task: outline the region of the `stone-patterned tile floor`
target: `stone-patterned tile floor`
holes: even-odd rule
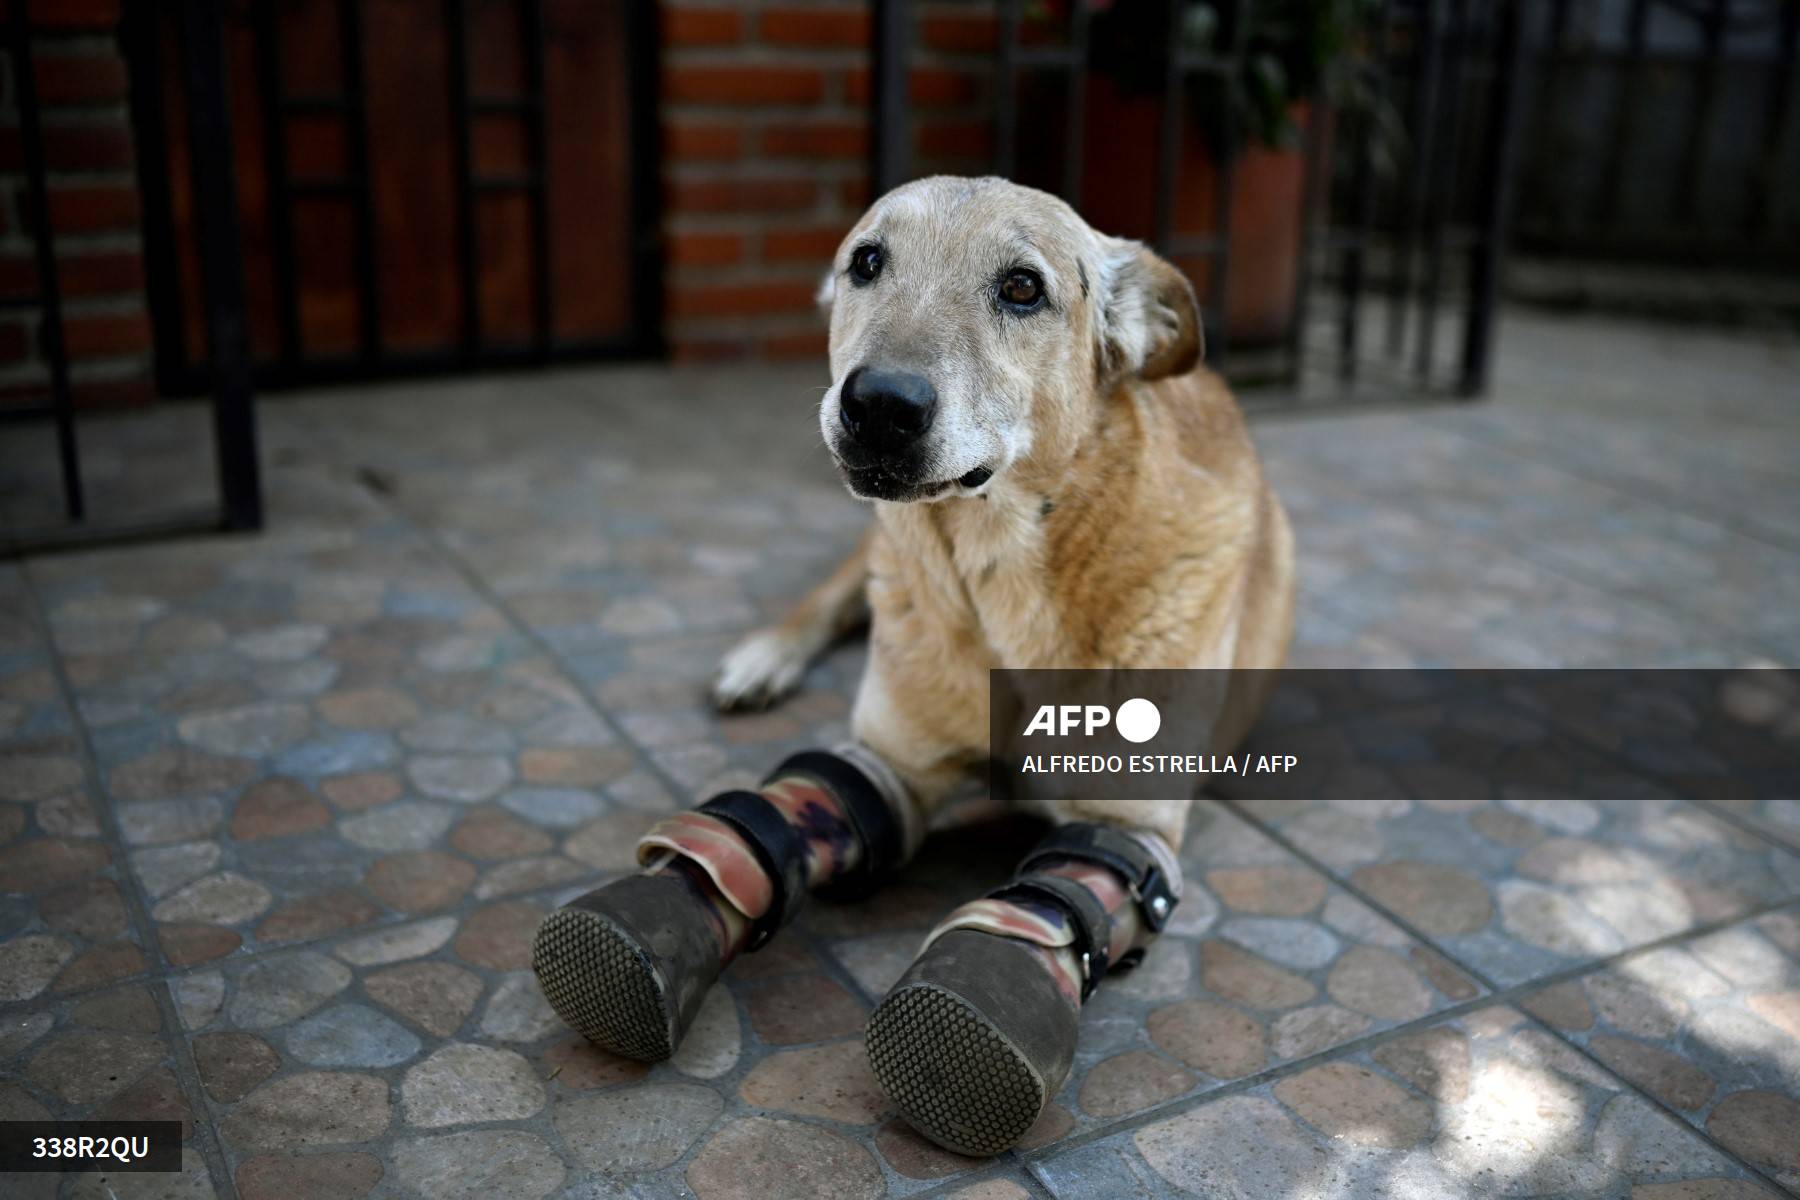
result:
[[[268,400],[262,411],[271,521],[265,534],[93,551],[0,566],[0,1117],[166,1116],[190,1131],[183,1174],[0,1178],[6,1197],[875,1197],[1584,1197],[1727,1200],[1800,1192],[1800,802],[1198,802],[1184,856],[1189,892],[1167,937],[1089,1005],[1072,1078],[1021,1148],[986,1163],[945,1154],[910,1133],[873,1085],[860,1025],[937,916],[1001,878],[1038,831],[1003,817],[935,838],[889,889],[862,907],[813,906],[772,947],[733,966],[676,1059],[650,1068],[600,1054],[558,1026],[528,972],[529,936],[543,912],[629,866],[633,838],[657,813],[754,778],[786,752],[842,737],[862,648],[837,649],[791,702],[765,715],[718,717],[702,701],[704,678],[731,639],[782,607],[851,545],[865,518],[830,478],[811,420],[817,373],[626,368],[393,386]],[[1303,601],[1295,662],[1307,665],[1729,665],[1800,659],[1800,426],[1792,345],[1518,315],[1507,325],[1496,396],[1484,405],[1259,422],[1257,434],[1300,536]],[[147,448],[136,488],[166,498],[205,476],[186,435],[142,416],[89,429],[109,496],[133,496],[132,449]],[[0,451],[0,507],[29,524],[42,460]]]

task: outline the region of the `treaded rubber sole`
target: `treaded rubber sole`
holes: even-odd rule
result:
[[[866,1045],[875,1076],[886,1093],[918,1131],[945,1148],[964,1155],[988,1157],[1013,1146],[1035,1122],[1047,1101],[1043,1080],[1021,1051],[974,1007],[948,989],[920,983],[889,994],[873,1014],[867,1026]]]
[[[593,1042],[614,1053],[641,1061],[659,1061],[670,1057],[675,1048],[663,985],[649,957],[627,933],[598,913],[567,906],[550,915],[539,928],[533,945],[533,967],[548,1003],[565,1022]]]

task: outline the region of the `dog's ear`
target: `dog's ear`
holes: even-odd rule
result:
[[[814,297],[816,306],[828,313],[831,309],[835,298],[836,290],[836,270],[828,270],[822,279]]]
[[[1103,376],[1115,378],[1132,373],[1148,381],[1191,371],[1200,361],[1204,350],[1198,304],[1191,284],[1182,272],[1137,241],[1107,239],[1098,299],[1099,370]]]

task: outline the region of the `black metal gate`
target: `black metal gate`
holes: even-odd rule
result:
[[[374,6],[351,0],[219,0],[232,85],[225,98],[239,148],[236,185],[242,221],[255,380],[264,389],[484,367],[655,355],[661,350],[656,21],[654,0],[431,0]],[[193,336],[192,261],[197,254],[180,178],[165,167],[189,151],[177,110],[191,98],[166,85],[171,48],[167,11],[150,0],[136,0],[128,53],[136,80],[134,115],[143,179],[148,280],[160,392],[178,395],[204,386],[209,367]],[[575,92],[573,56],[603,51],[608,62],[589,74],[587,91],[614,97],[626,113],[616,137],[596,138],[589,154],[557,156],[558,100]],[[581,226],[564,189],[614,153],[620,157],[617,223],[597,214]],[[331,308],[354,313],[322,337],[307,313],[322,311],[317,229],[349,229],[332,246]],[[589,320],[566,305],[577,266],[590,294],[607,288],[618,298],[616,322]],[[500,85],[477,69],[501,28],[520,65]],[[414,309],[397,295],[448,309],[425,335],[396,330]],[[424,225],[453,231],[403,255],[395,247],[395,232]],[[431,190],[395,183],[409,177],[408,146],[432,157]],[[615,236],[602,262],[562,263]],[[483,147],[509,146],[504,167],[482,163]],[[498,299],[493,280],[501,275],[508,291]],[[497,248],[496,226],[510,239]],[[397,128],[396,112],[414,123]]]
[[[81,469],[80,447],[71,395],[58,266],[32,54],[33,36],[26,3],[9,4],[5,33],[24,162],[23,215],[34,243],[36,294],[9,297],[5,303],[39,312],[38,335],[47,374],[45,401],[0,409],[4,420],[51,419],[55,424],[66,525],[6,531],[3,551],[9,556],[67,546],[212,529],[251,530],[261,527],[263,512],[243,302],[228,133],[223,116],[223,79],[215,6],[205,0],[187,0],[179,8],[184,83],[196,100],[190,108],[191,140],[198,149],[190,161],[196,223],[207,247],[201,280],[206,314],[206,340],[214,367],[210,377],[213,439],[218,475],[217,502],[195,511],[135,513],[123,520],[91,521]]]
[[[1795,73],[1800,50],[1800,0],[1547,0],[1536,8],[1535,42],[1543,47],[1540,101],[1532,127],[1518,231],[1521,248],[1540,254],[1768,270],[1800,268],[1800,118]]]
[[[1332,108],[1323,93],[1313,94],[1303,139],[1304,180],[1295,206],[1300,241],[1291,317],[1279,345],[1236,348],[1225,320],[1234,272],[1258,266],[1231,262],[1234,175],[1247,139],[1232,88],[1246,70],[1245,30],[1274,0],[1242,0],[1221,6],[1233,13],[1217,43],[1197,47],[1185,36],[1195,0],[1140,0],[1162,8],[1161,58],[1143,71],[1160,82],[1158,149],[1151,179],[1155,218],[1147,238],[1165,257],[1208,265],[1204,294],[1209,362],[1240,379],[1297,383],[1324,370],[1347,382],[1364,373],[1426,389],[1476,396],[1488,386],[1499,277],[1516,172],[1525,68],[1527,0],[1375,0],[1346,60],[1371,105]],[[1084,0],[1071,0],[1057,38],[1028,41],[1021,36],[1025,0],[997,0],[1000,33],[995,66],[995,172],[1021,177],[1020,86],[1035,75],[1061,77],[1061,169],[1040,182],[1080,208],[1095,19]],[[906,89],[911,30],[907,0],[876,0],[874,171],[878,191],[908,179],[911,114]],[[1212,228],[1199,234],[1181,229],[1176,176],[1185,138],[1205,136],[1217,163]],[[1384,329],[1371,330],[1364,311],[1375,298],[1386,304]],[[1333,290],[1334,312],[1319,320],[1315,283]],[[1453,358],[1442,355],[1446,324],[1460,337]],[[1204,134],[1192,129],[1195,109],[1206,114]]]

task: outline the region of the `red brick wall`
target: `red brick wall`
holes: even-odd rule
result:
[[[33,0],[29,9],[34,29],[34,65],[50,184],[50,202],[76,402],[89,406],[142,401],[150,396],[151,336],[144,300],[139,213],[127,92],[127,72],[116,35],[118,0]],[[0,125],[0,297],[33,293],[37,286],[33,243],[25,222],[23,155],[10,54],[4,56]],[[38,315],[34,309],[0,309],[0,404],[42,397],[47,376],[38,345]]]
[[[838,242],[868,202],[869,5],[862,0],[664,0],[662,7],[666,326],[672,353],[679,359],[819,357],[824,350],[824,323],[812,300]],[[69,345],[79,403],[102,404],[140,400],[150,395],[150,329],[144,301],[139,214],[123,60],[116,35],[119,0],[32,0],[37,78],[42,105]],[[969,173],[986,169],[991,148],[993,13],[989,0],[917,4],[913,79],[915,168]],[[22,165],[14,92],[8,78],[0,102],[0,295],[16,295],[35,286],[31,241],[22,223]],[[43,374],[34,312],[0,310],[0,403],[42,393]]]
[[[870,6],[843,0],[744,0],[735,4],[666,0],[662,9],[665,232],[667,248],[665,331],[677,359],[823,357],[825,324],[812,299],[838,243],[868,202]],[[981,171],[990,152],[992,11],[987,3],[920,4],[911,90],[915,108],[915,166],[922,170]]]

